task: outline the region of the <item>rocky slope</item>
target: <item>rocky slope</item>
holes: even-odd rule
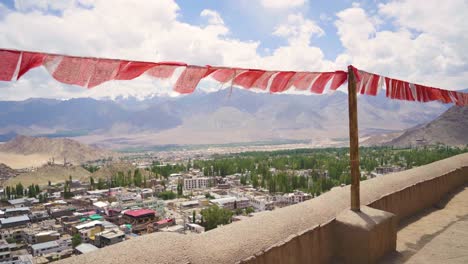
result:
[[[2,163],[0,163],[0,182],[3,182],[11,178],[16,176],[18,173],[17,171]]]
[[[429,123],[406,130],[402,135],[385,144],[387,145],[400,146],[414,146],[418,144],[437,144],[439,143],[453,146],[468,145],[468,107],[463,107],[453,106],[437,118]]]

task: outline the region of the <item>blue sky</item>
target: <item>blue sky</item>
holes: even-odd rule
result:
[[[203,24],[203,20],[200,16],[200,12],[204,9],[210,9],[218,11],[223,18],[227,26],[231,29],[232,35],[244,41],[253,40],[257,40],[261,41],[260,49],[273,49],[285,44],[286,40],[270,35],[276,25],[281,22],[281,18],[283,10],[270,10],[261,12],[257,12],[258,4],[248,0],[234,1],[230,0],[226,1],[209,0],[205,1],[178,0],[177,2],[181,8],[181,20],[193,24]],[[316,21],[325,31],[325,35],[313,39],[313,42],[322,49],[327,58],[333,59],[344,50],[337,35],[337,30],[333,23],[336,13],[348,7],[351,7],[353,2],[346,0],[321,0],[319,1],[312,1],[301,7],[296,9],[302,13],[307,17]],[[374,1],[361,1],[360,5],[369,7],[369,10],[376,7]],[[248,6],[257,7],[252,10],[248,10]],[[202,1],[203,5],[199,5]]]
[[[207,0],[203,1],[183,0],[144,0],[138,1],[112,0],[0,0],[0,47],[81,55],[158,61],[163,60],[177,60],[195,64],[207,64],[271,69],[316,71],[344,69],[350,63],[360,68],[385,75],[454,90],[466,88],[468,77],[468,27],[464,26],[468,11],[468,2],[464,0],[446,0],[442,6],[438,0],[428,0],[422,5],[420,0],[355,1],[349,0]],[[17,83],[0,85],[4,92],[0,95],[0,99],[18,100],[33,96],[64,98],[84,96],[102,97],[107,96],[155,94],[154,83],[130,83],[123,86],[110,85],[95,91],[84,91],[56,83],[42,70],[34,70]],[[39,82],[42,90],[35,88]]]

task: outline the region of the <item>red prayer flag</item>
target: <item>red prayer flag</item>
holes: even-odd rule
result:
[[[184,94],[192,93],[195,89],[196,87],[207,71],[206,67],[201,67],[189,66],[182,72],[176,83],[174,87],[174,91]]]
[[[335,90],[336,90],[347,81],[347,72],[341,71],[336,71],[334,74],[334,75],[330,89],[334,91]]]
[[[208,65],[206,66],[207,70],[204,75],[203,78],[208,76],[217,70],[217,69]]]
[[[254,84],[256,80],[260,78],[265,72],[266,71],[258,70],[249,70],[247,71],[242,73],[235,77],[232,84],[237,85],[243,87],[247,89],[251,88]]]
[[[331,78],[333,77],[334,73],[330,72],[325,72],[327,73],[321,73],[320,76],[316,79],[312,85],[311,90],[311,92],[319,94],[322,94],[326,85]]]
[[[146,73],[151,76],[157,78],[170,78],[173,74],[176,69],[181,66],[169,65],[157,65],[147,71]]]
[[[310,87],[312,82],[320,76],[320,73],[314,73],[306,72],[304,73],[297,73],[295,74],[300,74],[293,83],[294,87],[298,90],[308,90]]]
[[[381,87],[381,82],[380,84],[381,78],[379,75],[373,74],[373,77],[371,82],[371,86],[369,90],[369,95],[376,96]]]
[[[38,67],[42,65],[45,57],[45,55],[41,53],[31,52],[22,52],[20,67],[17,78],[17,80],[19,79],[27,72],[31,69]]]
[[[90,78],[89,79],[87,86],[88,88],[92,88],[102,83],[115,79],[116,76],[118,72],[120,66],[120,62],[116,60],[99,60],[94,66],[94,71]]]
[[[218,82],[225,83],[233,79],[236,74],[237,69],[225,68],[221,68],[223,69],[218,69],[211,75],[213,79],[217,80]]]
[[[288,89],[289,88],[288,85],[290,80],[295,74],[295,72],[278,72],[273,78],[270,88],[270,92],[275,93],[282,92]]]
[[[144,73],[148,70],[158,65],[158,64],[154,63],[146,62],[121,61],[118,72],[115,78],[117,80],[130,80],[138,77]]]
[[[266,90],[268,86],[270,78],[275,74],[278,72],[274,71],[267,71],[262,75],[253,83],[252,87],[254,87],[262,90]]]
[[[82,86],[86,86],[88,81],[92,75],[94,71],[94,66],[98,59],[85,58],[73,57],[63,57],[55,70],[52,75],[55,79],[63,83]]]
[[[0,50],[0,81],[11,81],[17,67],[20,56],[21,53],[18,51]]]

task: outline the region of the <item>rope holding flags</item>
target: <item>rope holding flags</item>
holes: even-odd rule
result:
[[[180,68],[181,70],[173,87],[174,91],[183,94],[193,93],[201,80],[209,77],[220,83],[227,83],[247,89],[257,89],[274,93],[283,93],[291,91],[302,91],[318,94],[322,94],[335,91],[347,81],[347,71],[321,72],[270,71],[258,69],[248,69],[231,67],[203,66],[188,65],[180,62],[148,62],[72,56],[35,52],[4,49],[0,49],[0,81],[7,81],[18,80],[31,69],[43,66],[53,78],[62,83],[81,86],[87,88],[92,88],[106,82],[114,80],[131,80],[144,75],[154,78],[165,79],[175,76],[176,70]],[[356,78],[357,92],[365,95],[376,96],[385,86],[386,90],[386,97],[393,99],[422,102],[437,101],[444,103],[454,103],[461,106],[468,105],[468,94],[411,83],[360,70],[351,66]]]
[[[178,68],[183,68],[174,85],[173,90],[182,94],[193,93],[200,81],[208,76],[221,83],[229,83],[247,89],[258,89],[275,93],[280,93],[292,90],[308,91],[312,93],[322,94],[328,86],[332,92],[346,82],[346,72],[341,71],[331,72],[305,72],[283,71],[270,71],[255,69],[232,68],[209,66],[198,66],[175,62],[147,62],[97,58],[81,57],[24,51],[0,49],[0,81],[7,81],[18,80],[31,69],[42,66],[48,71],[53,78],[62,83],[90,88],[111,80],[131,80],[144,75],[154,78],[164,79],[171,78]]]
[[[424,102],[438,101],[442,103],[453,103],[459,106],[468,106],[468,94],[460,92],[441,89],[418,84],[408,82],[371,73],[353,68],[356,77],[357,89],[358,93],[367,95],[376,96],[381,89],[386,88],[386,97],[392,99],[411,101]]]

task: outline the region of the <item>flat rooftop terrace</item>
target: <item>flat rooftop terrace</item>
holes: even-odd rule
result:
[[[401,222],[399,228],[397,236],[397,251],[383,260],[380,264],[401,263],[425,263],[430,264],[451,263],[456,264],[468,263],[468,186],[465,186],[460,189],[450,194],[433,208],[428,208],[423,212]]]

